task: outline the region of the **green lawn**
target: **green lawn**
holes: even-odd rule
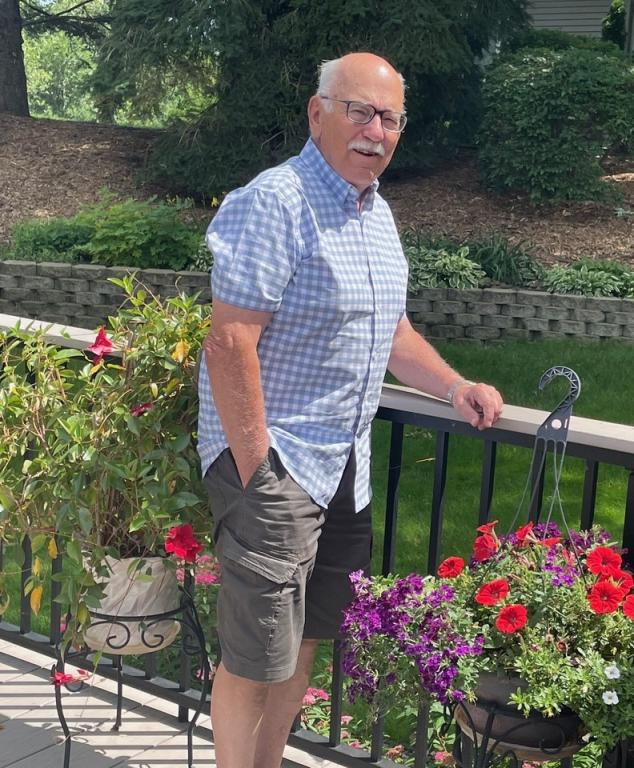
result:
[[[634,376],[634,347],[616,343],[583,344],[577,341],[567,342],[552,341],[531,343],[520,342],[484,347],[450,343],[437,346],[442,355],[467,378],[495,383],[508,403],[546,410],[552,409],[568,389],[564,378],[554,380],[543,393],[537,389],[542,372],[554,365],[567,365],[577,372],[582,382],[581,394],[573,410],[576,415],[634,425],[634,408],[628,383]],[[409,426],[405,433],[403,460],[399,498],[399,519],[395,570],[401,573],[425,570],[434,467],[435,434]],[[483,441],[457,436],[450,439],[448,474],[444,515],[443,554],[468,554],[478,516],[481,465]],[[499,445],[492,517],[501,521],[500,530],[509,525],[517,510],[526,482],[530,460],[530,450]],[[376,420],[373,435],[373,471],[375,532],[374,570],[380,570],[390,424]],[[601,466],[595,519],[618,534],[622,526],[627,474],[623,469]],[[560,487],[565,513],[570,524],[577,523],[581,504],[584,463],[580,460],[567,458]],[[553,487],[546,477],[545,498]]]

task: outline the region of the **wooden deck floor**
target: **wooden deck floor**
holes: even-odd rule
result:
[[[95,676],[83,690],[72,694],[64,692],[64,710],[73,734],[70,768],[187,768],[187,740],[183,724],[176,720],[176,706],[130,688],[124,689],[123,722],[119,733],[111,732],[115,711],[114,682]],[[52,659],[0,640],[0,768],[62,768],[64,745],[54,701],[54,689],[49,680]],[[200,718],[194,737],[194,768],[209,768],[216,765],[211,737],[209,716]],[[318,759],[292,748],[287,748],[283,768],[336,768],[334,763]]]

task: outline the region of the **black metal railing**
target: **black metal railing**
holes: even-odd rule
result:
[[[435,434],[435,459],[427,549],[427,570],[434,573],[439,563],[443,538],[443,516],[451,443],[456,435],[481,442],[482,450],[478,521],[482,523],[488,520],[495,493],[496,460],[499,446],[519,446],[532,451],[536,430],[546,413],[507,405],[503,418],[493,428],[481,433],[459,419],[447,403],[392,385],[384,385],[377,419],[391,423],[384,533],[382,545],[382,570],[385,575],[394,570],[398,524],[398,493],[403,457],[405,426],[420,427]],[[625,474],[621,539],[629,554],[630,566],[634,563],[634,427],[572,418],[568,437],[567,454],[585,461],[585,470],[580,515],[581,526],[588,527],[593,523],[601,465],[619,467]],[[323,737],[299,728],[290,733],[289,744],[350,768],[374,765],[384,768],[397,765],[384,756],[384,729],[381,717],[374,725],[369,754],[342,743],[341,720],[344,689],[340,644],[335,642],[333,648],[333,670],[329,737]],[[157,676],[156,654],[147,654],[142,669],[124,666],[124,683],[177,704],[179,708],[179,720],[185,722],[197,703],[197,692],[191,691],[192,679],[191,659],[182,653],[180,667],[173,681]],[[19,626],[0,621],[0,638],[54,657],[60,637],[60,611],[57,602],[51,602],[49,636],[32,632],[29,597],[21,596]],[[424,705],[419,711],[416,725],[415,768],[426,767],[429,712]],[[538,490],[533,495],[528,513],[529,519],[538,520],[541,508],[544,480],[544,463],[536,460],[532,487]],[[634,756],[628,754],[628,745],[624,744],[604,759],[604,768],[634,768]],[[25,539],[22,586],[30,576],[31,562],[30,543]],[[99,665],[100,674],[115,679],[116,667],[103,656]],[[561,768],[573,766],[573,758],[560,761]],[[54,562],[55,573],[62,569],[61,555]],[[58,591],[57,582],[52,582],[52,600]],[[0,569],[2,565],[2,549],[0,543]]]

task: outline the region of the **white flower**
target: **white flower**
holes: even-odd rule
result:
[[[615,665],[609,665],[604,669],[604,673],[607,678],[615,680],[620,678],[621,674],[617,666]]]
[[[619,699],[617,693],[612,690],[603,692],[602,696],[604,703],[610,705],[614,705],[619,703]]]

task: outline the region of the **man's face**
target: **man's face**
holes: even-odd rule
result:
[[[312,137],[330,166],[341,176],[361,192],[367,188],[387,167],[400,138],[400,133],[385,130],[378,114],[367,124],[354,123],[347,116],[346,104],[313,96],[309,103],[308,112]],[[396,73],[384,63],[354,71],[348,72],[329,88],[327,95],[332,99],[352,100],[371,105],[380,111],[385,110],[404,112],[404,97],[402,85]]]

